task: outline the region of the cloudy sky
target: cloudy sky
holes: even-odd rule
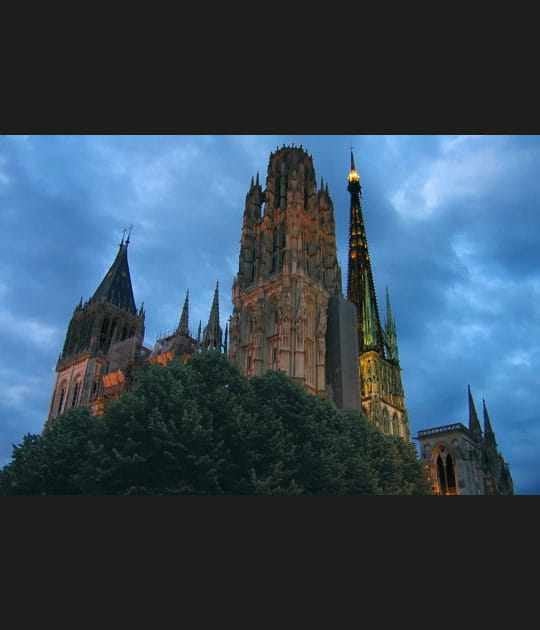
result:
[[[146,314],[145,345],[152,347],[159,335],[176,328],[187,289],[190,293],[190,329],[195,335],[200,321],[207,323],[215,285],[219,281],[221,322],[223,329],[232,310],[231,289],[237,266],[245,196],[257,171],[264,186],[270,153],[283,145],[300,145],[312,155],[318,183],[323,177],[334,203],[339,260],[346,280],[350,196],[346,189],[352,146],[362,186],[362,204],[379,305],[384,306],[385,287],[389,288],[397,327],[402,374],[412,436],[420,430],[455,422],[468,423],[467,388],[469,383],[480,418],[484,398],[499,447],[510,468],[517,494],[540,494],[540,467],[537,463],[540,438],[540,135],[264,135],[0,135],[0,384],[0,467],[10,462],[13,444],[20,444],[24,435],[42,431],[52,391],[55,366],[75,304],[90,298],[115,257],[125,227],[132,225],[129,259],[136,304],[144,303]]]

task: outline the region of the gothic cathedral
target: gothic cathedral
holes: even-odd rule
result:
[[[341,409],[359,409],[383,433],[411,440],[399,359],[396,330],[387,288],[385,327],[381,322],[362,212],[360,179],[352,153],[347,188],[350,200],[347,296],[343,296],[341,267],[338,263],[333,202],[322,178],[318,187],[312,158],[301,146],[283,147],[270,154],[264,190],[256,173],[245,198],[238,270],[232,285],[232,315],[223,335],[219,320],[219,287],[217,283],[207,326],[193,338],[189,329],[189,290],[186,295],[177,329],[157,340],[152,350],[144,346],[144,309],[136,309],[127,257],[129,237],[121,242],[116,258],[92,297],[83,304],[82,299],[74,310],[56,368],[56,377],[44,429],[50,427],[58,415],[73,407],[89,406],[95,415],[101,413],[104,405],[132,389],[140,369],[151,363],[165,365],[175,357],[187,362],[193,353],[214,350],[227,354],[246,376],[262,375],[269,370],[281,370],[312,394],[327,397]],[[469,428],[459,423],[419,431],[420,458],[428,468],[435,494],[513,494],[513,487],[508,467],[500,455],[484,402],[484,434],[480,426],[469,389]]]

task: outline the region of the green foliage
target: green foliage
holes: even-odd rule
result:
[[[43,432],[41,436],[29,434],[24,436],[22,444],[13,447],[12,461],[0,471],[0,494],[69,494],[92,493],[97,491],[100,471],[103,437],[103,426],[90,412],[87,408],[71,409],[57,418],[52,428]]]
[[[429,488],[413,445],[399,438],[384,436],[369,423],[360,411],[340,411],[328,400],[310,394],[283,373],[273,372],[247,379],[225,355],[211,351],[191,357],[187,365],[176,359],[167,366],[153,365],[144,368],[136,389],[107,406],[101,418],[92,417],[87,409],[73,410],[59,417],[51,429],[39,436],[27,435],[20,446],[14,446],[12,462],[0,472],[0,494],[283,494],[429,494]]]

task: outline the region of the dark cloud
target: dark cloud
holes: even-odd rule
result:
[[[400,357],[412,435],[422,429],[468,419],[467,387],[470,383],[479,414],[485,397],[500,450],[510,465],[517,493],[540,494],[540,475],[534,459],[540,431],[538,361],[540,353],[540,258],[537,253],[540,236],[539,192],[540,140],[537,136],[358,136],[329,134],[314,136],[225,136],[4,136],[0,138],[0,333],[1,337],[0,380],[5,393],[0,404],[0,466],[10,460],[12,443],[20,443],[25,432],[40,432],[46,416],[56,363],[71,314],[80,298],[90,298],[115,256],[124,228],[133,225],[129,256],[136,303],[146,305],[146,343],[151,346],[159,334],[176,327],[186,293],[190,289],[190,324],[193,333],[207,321],[215,285],[219,282],[222,326],[231,312],[231,288],[236,270],[245,194],[257,172],[264,186],[270,153],[284,144],[302,145],[312,156],[317,177],[328,185],[335,209],[338,250],[346,292],[349,207],[347,180],[352,145],[362,185],[362,202],[381,316],[385,318],[385,287],[389,287],[398,332]]]

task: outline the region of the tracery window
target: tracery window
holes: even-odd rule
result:
[[[436,462],[437,477],[439,492],[442,495],[453,495],[457,494],[456,487],[455,473],[453,457],[447,449],[443,446],[441,446],[437,455]]]

